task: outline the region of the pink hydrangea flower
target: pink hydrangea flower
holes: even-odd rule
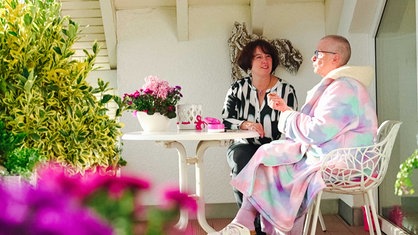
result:
[[[168,82],[163,80],[161,80],[156,76],[154,76],[150,75],[152,76],[147,76],[145,79],[145,83],[143,87],[143,89],[147,89],[153,92],[153,94],[160,98],[165,99],[166,99],[168,94],[171,89]]]

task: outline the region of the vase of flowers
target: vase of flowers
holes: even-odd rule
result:
[[[128,110],[133,111],[133,113],[138,119],[142,128],[146,131],[163,131],[167,129],[169,125],[169,120],[176,117],[176,106],[182,95],[180,86],[170,86],[168,82],[156,76],[151,75],[144,78],[145,84],[138,90],[130,94],[124,94],[123,99],[124,110]]]

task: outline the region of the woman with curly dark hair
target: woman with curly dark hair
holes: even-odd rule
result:
[[[226,96],[222,113],[223,123],[227,129],[238,130],[238,129],[255,131],[259,134],[258,138],[236,140],[228,149],[227,154],[227,160],[232,172],[232,177],[235,177],[245,166],[259,147],[264,144],[280,138],[281,134],[278,129],[278,121],[281,112],[268,107],[267,94],[274,93],[283,98],[292,109],[297,110],[298,104],[295,90],[293,86],[284,80],[274,75],[275,70],[279,64],[279,61],[277,49],[267,41],[262,39],[258,39],[248,43],[243,49],[237,58],[237,62],[240,68],[250,75],[233,83],[229,89]],[[234,189],[234,193],[238,206],[241,206],[242,200],[242,194],[238,191]],[[258,222],[256,222],[256,227],[258,231]]]

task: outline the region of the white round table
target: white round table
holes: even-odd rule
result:
[[[192,130],[186,130],[182,131],[154,132],[144,132],[140,131],[127,133],[122,136],[122,140],[147,141],[155,141],[162,144],[165,148],[176,148],[178,153],[179,161],[179,183],[180,191],[184,192],[189,189],[187,179],[188,171],[187,165],[195,165],[195,194],[189,195],[196,198],[198,204],[197,219],[200,226],[208,233],[215,231],[207,222],[205,212],[205,202],[203,196],[202,173],[203,157],[204,153],[208,147],[221,146],[227,146],[233,139],[250,138],[259,137],[258,133],[254,131],[240,130],[230,130],[223,132],[212,132]],[[187,156],[185,148],[181,141],[198,141],[196,149],[196,154],[193,156]],[[179,221],[176,225],[182,229],[186,229],[188,222],[188,215],[186,211],[181,211]]]

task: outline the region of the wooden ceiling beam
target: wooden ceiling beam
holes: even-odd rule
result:
[[[177,32],[178,40],[180,41],[184,41],[188,40],[189,36],[189,13],[188,8],[189,10],[189,5],[188,0],[176,0],[176,4],[177,24]]]
[[[108,51],[109,63],[111,69],[113,69],[117,68],[117,46],[116,23],[116,15],[115,8],[113,4],[114,1],[104,0],[100,0],[101,13],[102,15],[104,31],[106,40],[106,47]]]
[[[251,23],[252,33],[256,34],[260,36],[263,34],[263,28],[265,12],[266,0],[251,0],[250,4],[251,12]]]

